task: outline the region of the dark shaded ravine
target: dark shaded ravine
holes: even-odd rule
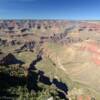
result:
[[[42,93],[43,87],[39,87],[38,84],[38,82],[43,83],[45,85],[51,86],[53,84],[58,90],[57,89],[58,95],[61,99],[68,100],[66,96],[67,92],[68,92],[68,88],[66,84],[57,80],[58,79],[54,79],[50,80],[51,79],[47,76],[45,74],[43,71],[39,70],[36,68],[36,64],[42,60],[42,56],[41,55],[37,55],[37,58],[33,61],[32,62],[29,67],[28,71],[28,75],[27,77],[23,76],[12,76],[8,73],[0,72],[0,97],[4,98],[2,97],[12,98],[10,99],[15,98],[16,98],[20,95],[16,95],[16,93],[11,93],[7,90],[11,88],[17,88],[15,87],[20,86],[22,87],[27,86],[27,90],[28,88],[29,92],[34,91],[34,93],[37,93],[41,91]],[[62,91],[59,91],[60,90]]]
[[[42,56],[40,55],[38,55],[36,60],[33,61],[30,65],[29,69],[28,70],[28,74],[27,87],[29,91],[34,90],[36,92],[40,91],[43,89],[39,87],[38,87],[37,83],[40,82],[46,85],[50,85],[49,86],[53,84],[54,85],[56,85],[54,86],[63,92],[58,91],[58,94],[60,95],[57,95],[63,99],[68,100],[68,98],[66,98],[67,92],[68,92],[68,88],[66,84],[57,80],[58,79],[54,79],[50,80],[50,78],[46,76],[44,72],[37,69],[35,65],[42,60]]]

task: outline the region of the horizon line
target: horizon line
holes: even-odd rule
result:
[[[0,20],[60,20],[65,21],[63,20],[67,21],[65,20],[74,21],[100,21],[100,19],[74,19],[62,18],[0,18]]]

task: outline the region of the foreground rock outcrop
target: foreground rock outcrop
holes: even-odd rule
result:
[[[0,65],[4,65],[17,64],[23,64],[23,62],[17,59],[13,54],[9,53],[10,54],[0,54]]]

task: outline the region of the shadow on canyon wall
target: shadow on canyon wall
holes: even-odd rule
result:
[[[27,88],[29,91],[30,92],[31,90],[35,92],[42,91],[42,88],[38,86],[38,82],[40,82],[46,85],[50,85],[49,86],[53,84],[53,86],[54,84],[56,88],[60,89],[61,91],[59,91],[58,90],[59,97],[63,98],[64,100],[68,100],[65,95],[66,93],[67,95],[68,89],[67,85],[62,82],[60,82],[56,79],[50,80],[50,78],[46,76],[44,72],[40,70],[37,69],[35,65],[40,61],[42,60],[42,57],[41,56],[37,56],[36,60],[33,61],[30,65],[28,71],[28,76],[26,77],[22,76],[24,77],[20,76],[22,77],[12,76],[11,77],[9,73],[6,73],[0,72],[0,97],[5,97],[3,96],[8,97],[18,97],[18,95],[14,94],[9,93],[11,92],[6,91],[12,87],[21,86],[27,86]],[[60,92],[62,91],[63,91],[64,92]]]

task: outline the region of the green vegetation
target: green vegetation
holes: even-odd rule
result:
[[[100,33],[99,30],[97,33],[98,27],[96,30],[96,27],[92,29],[90,22],[88,24],[88,28],[86,28],[86,24],[82,23],[77,23],[76,27],[75,28],[75,22],[73,27],[73,21],[72,23],[71,21],[69,27],[65,25],[69,23],[62,22],[62,24],[58,21],[28,21],[30,22],[24,21],[15,21],[14,27],[9,27],[9,25],[7,25],[13,21],[6,21],[2,22],[1,20],[0,26],[1,24],[0,35],[0,100],[2,99],[21,100],[67,100],[68,97],[69,99],[70,100],[77,100],[77,98],[83,98],[83,100],[87,100],[87,98],[90,100],[100,100],[100,86],[99,88],[100,80],[99,81],[100,73],[100,67],[99,69],[100,63],[100,54],[99,37],[100,37],[98,33]],[[80,24],[81,24],[85,27],[83,29]],[[89,27],[90,25],[90,29],[88,29]],[[24,26],[25,23],[25,28]],[[1,26],[6,26],[4,27]]]
[[[18,65],[14,66],[16,65],[10,65],[8,66],[0,66],[0,76],[2,79],[2,80],[0,79],[0,90],[1,96],[0,94],[0,99],[6,99],[4,98],[8,99],[11,98],[9,99],[20,100],[28,100],[26,99],[31,100],[46,100],[50,98],[53,98],[55,100],[64,100],[59,97],[59,92],[62,92],[53,85],[49,85],[51,86],[45,84],[38,81],[38,83],[34,83],[34,82],[30,84],[33,84],[34,87],[35,84],[41,89],[36,92],[35,92],[33,88],[31,91],[27,88],[28,84],[28,75],[27,78],[24,74],[24,68],[22,66]],[[37,74],[38,72],[38,70],[36,71],[33,70],[32,72],[32,76],[34,79],[38,76],[35,77],[35,75],[39,75]],[[30,72],[29,74],[31,74]]]
[[[20,54],[16,53],[15,52],[15,56],[22,61],[26,63],[22,66],[24,66],[29,67],[30,63],[34,60],[36,59],[36,54],[33,52],[26,51],[19,53]]]

